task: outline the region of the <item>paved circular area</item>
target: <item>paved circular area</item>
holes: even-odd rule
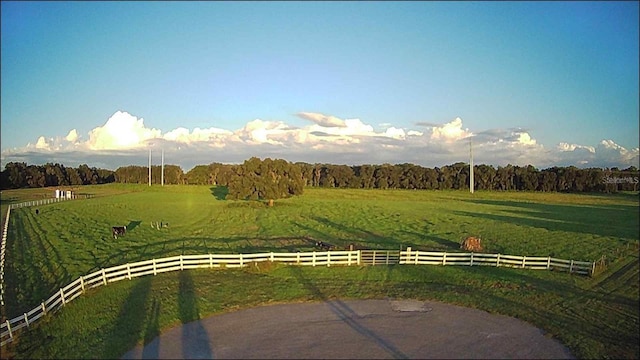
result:
[[[541,330],[515,318],[492,314],[479,310],[430,301],[402,300],[332,300],[323,302],[269,305],[209,317],[168,330],[145,346],[139,346],[124,354],[123,359],[140,359],[259,358],[332,359],[336,358],[363,359],[406,358],[416,359],[437,358],[458,358],[561,359],[574,358],[567,348],[557,341],[545,336]]]

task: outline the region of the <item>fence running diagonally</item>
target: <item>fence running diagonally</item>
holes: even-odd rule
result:
[[[2,234],[0,246],[0,305],[4,307],[4,267],[8,228],[11,209],[26,207],[46,205],[63,201],[82,198],[90,198],[93,196],[89,195],[85,195],[81,198],[77,195],[73,195],[70,197],[61,197],[29,201],[15,204],[10,204],[8,207]]]
[[[303,266],[360,265],[383,265],[392,264],[388,261],[398,254],[398,250],[376,250],[374,259],[385,259],[376,263],[363,260],[363,253],[372,252],[371,250],[358,250],[354,251],[339,251],[292,253],[218,254],[192,255],[182,255],[136,262],[99,270],[79,278],[58,291],[29,312],[0,324],[0,347],[12,341],[17,330],[29,326],[48,313],[56,311],[82,294],[87,290],[125,279],[129,280],[138,277],[180,270],[203,268],[238,268],[248,266],[254,263],[269,261]],[[500,266],[533,269],[560,270],[581,274],[591,274],[594,263],[543,257],[535,257],[477,253],[454,253],[413,251],[409,248],[405,251],[401,251],[397,264],[406,265],[429,265]]]

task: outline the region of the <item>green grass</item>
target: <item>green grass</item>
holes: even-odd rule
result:
[[[102,267],[181,254],[312,250],[314,239],[342,246],[354,243],[368,248],[391,249],[408,246],[421,250],[458,251],[460,240],[469,235],[481,236],[487,252],[533,256],[545,256],[588,261],[615,253],[622,246],[638,247],[638,194],[572,194],[513,192],[484,192],[379,190],[305,189],[305,195],[277,201],[271,209],[262,203],[220,200],[216,189],[203,186],[153,186],[112,184],[81,188],[96,198],[41,206],[39,216],[32,207],[12,211],[6,272],[7,286],[7,314],[9,319],[33,308],[67,283]],[[542,328],[565,343],[579,357],[638,357],[638,264],[637,251],[614,265],[608,272],[593,279],[546,271],[428,266],[380,268],[299,268],[277,267],[267,272],[236,271],[188,271],[116,283],[89,296],[80,297],[13,347],[18,357],[118,357],[139,341],[150,340],[164,328],[221,311],[276,301],[320,300],[332,297],[374,298],[387,296],[432,299],[470,306],[518,317]],[[2,206],[33,195],[30,190],[2,191]],[[110,227],[127,224],[127,235],[116,240],[111,237]],[[156,220],[170,225],[159,230],[150,226]],[[180,310],[186,300],[189,310]]]

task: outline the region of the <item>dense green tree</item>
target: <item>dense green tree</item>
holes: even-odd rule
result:
[[[239,166],[234,167],[234,174],[228,182],[228,199],[252,200],[261,200],[265,199],[272,200],[279,199],[302,194],[304,186],[304,180],[301,169],[298,165],[280,159],[274,160],[269,158],[262,160],[256,157],[252,157]]]

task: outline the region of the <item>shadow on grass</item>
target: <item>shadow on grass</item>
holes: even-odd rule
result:
[[[496,200],[462,200],[476,204],[494,206],[495,210],[491,213],[484,211],[463,210],[453,211],[458,215],[504,222],[538,228],[542,228],[552,231],[563,231],[606,236],[621,237],[633,239],[638,239],[638,206],[626,205],[614,205],[592,206],[574,205],[544,204],[527,202]]]
[[[339,319],[357,333],[367,338],[375,343],[394,359],[408,359],[408,356],[390,342],[383,338],[367,327],[360,321],[363,318],[341,300],[337,299],[330,299],[312,281],[305,277],[302,269],[298,266],[292,266],[291,271],[297,279],[299,283],[303,285],[315,298],[322,300]]]
[[[228,187],[224,186],[216,186],[210,188],[211,194],[218,200],[226,200],[226,197],[229,192]]]
[[[7,244],[7,252],[14,255],[6,257],[5,268],[5,315],[10,318],[21,315],[25,308],[32,308],[38,305],[56,291],[73,280],[66,267],[58,250],[47,237],[46,233],[34,219],[34,213],[28,209],[20,209],[26,216],[11,216]],[[33,229],[34,236],[27,236],[26,229]],[[30,266],[25,266],[26,262]]]
[[[122,304],[120,310],[113,327],[106,335],[105,333],[103,352],[99,357],[104,358],[115,358],[122,354],[113,354],[110,349],[130,349],[136,346],[140,335],[143,329],[148,328],[147,321],[147,317],[146,304],[150,295],[153,277],[147,276],[136,280],[135,284],[126,299]],[[154,331],[152,328],[147,331]]]
[[[179,275],[179,290],[178,294],[179,318],[182,324],[181,345],[183,358],[187,359],[196,357],[201,358],[214,359],[211,347],[209,343],[209,337],[207,332],[200,321],[200,315],[196,290],[193,280],[189,271],[181,271]]]
[[[87,271],[87,274],[104,268],[142,261],[180,255],[228,254],[273,252],[304,252],[318,250],[315,246],[316,240],[324,240],[306,236],[291,236],[289,237],[233,237],[223,238],[189,237],[177,238],[150,243],[123,245],[110,251],[108,256],[89,252],[93,259],[93,267]]]
[[[126,227],[127,230],[130,231],[134,230],[135,228],[141,224],[141,221],[137,220],[133,220],[135,221],[130,221]]]

